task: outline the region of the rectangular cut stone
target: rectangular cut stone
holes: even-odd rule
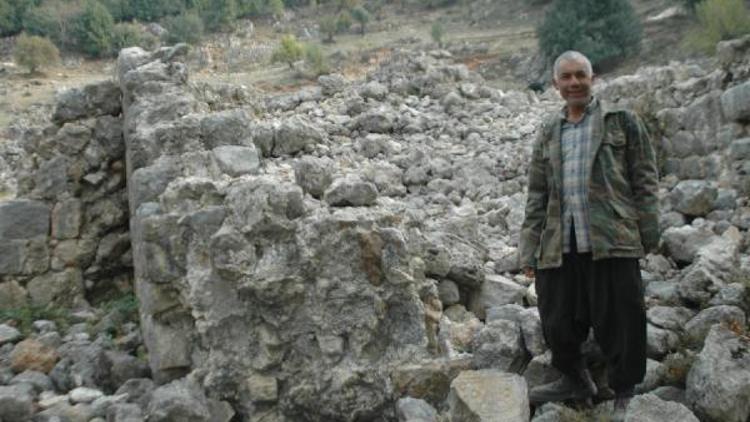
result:
[[[59,239],[70,239],[78,237],[81,224],[82,209],[80,200],[76,199],[70,199],[57,203],[52,212],[52,237]]]
[[[725,91],[721,96],[721,103],[723,112],[726,119],[730,121],[746,121],[750,120],[750,82],[746,82],[742,84],[731,88]]]
[[[14,200],[0,204],[0,239],[28,239],[42,235],[46,236],[49,234],[50,218],[50,209],[48,205],[40,201],[26,200]]]

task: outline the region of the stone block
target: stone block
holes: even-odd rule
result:
[[[17,239],[28,239],[40,236],[48,236],[50,227],[50,207],[46,204],[40,201],[21,199],[0,203],[0,239],[4,240]]]

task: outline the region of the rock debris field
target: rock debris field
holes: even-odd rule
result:
[[[13,137],[0,144],[0,189],[0,309],[18,311],[0,322],[0,421],[134,422],[139,421],[562,421],[581,416],[559,403],[530,409],[526,390],[557,377],[542,336],[533,283],[517,267],[517,241],[525,204],[526,170],[536,130],[545,114],[557,111],[562,103],[552,89],[543,94],[494,89],[444,51],[397,50],[364,80],[351,81],[337,74],[321,76],[316,85],[281,95],[262,95],[242,86],[191,83],[182,45],[152,52],[131,48],[120,52],[116,79],[61,93],[48,126],[13,128]],[[648,371],[629,407],[627,420],[745,422],[750,416],[750,338],[747,331],[750,279],[750,53],[750,38],[720,43],[716,60],[639,69],[636,74],[598,81],[597,96],[638,109],[651,131],[661,170],[662,250],[641,260],[648,314]],[[585,351],[600,388],[596,408],[584,411],[591,417],[612,408],[612,395],[595,341],[589,341]],[[64,320],[23,317],[40,309],[66,311]],[[112,300],[126,295],[137,318]]]

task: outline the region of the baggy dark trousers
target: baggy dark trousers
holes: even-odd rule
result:
[[[573,374],[574,365],[582,358],[580,346],[588,337],[589,327],[593,328],[595,338],[607,359],[609,386],[616,392],[626,392],[644,379],[646,368],[646,317],[643,285],[637,258],[612,258],[593,261],[590,253],[563,253],[563,262],[560,268],[538,270],[536,276],[536,290],[544,337],[552,352],[552,365],[563,373]],[[571,251],[575,251],[575,236],[571,236]]]

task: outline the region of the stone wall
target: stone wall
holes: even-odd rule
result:
[[[17,143],[24,155],[23,165],[15,172],[15,198],[0,203],[0,306],[5,309],[52,306],[85,309],[90,301],[102,300],[112,293],[132,286],[132,259],[127,225],[128,219],[124,154],[119,87],[110,80],[66,92],[58,99],[52,125],[44,128],[29,128]]]

